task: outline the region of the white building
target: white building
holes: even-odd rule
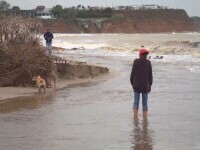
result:
[[[150,4],[151,5],[144,5],[140,6],[140,9],[167,9],[167,7],[166,6],[162,6]]]
[[[140,8],[140,6],[138,5],[133,5],[129,6],[129,9],[132,10],[136,10]]]
[[[35,18],[42,19],[55,19],[55,18],[53,14],[53,13],[50,12],[51,9],[50,8],[48,9],[44,7],[46,6],[37,6],[35,12]]]
[[[125,10],[126,8],[126,6],[117,6],[113,8],[116,10]]]
[[[148,5],[136,5],[124,6],[120,6],[112,7],[116,10],[131,10],[146,9],[168,9],[168,7],[164,6],[155,5],[151,4],[146,4]]]

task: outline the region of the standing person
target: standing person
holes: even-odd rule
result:
[[[139,51],[139,59],[135,59],[133,64],[130,79],[130,81],[134,91],[134,102],[133,106],[134,118],[137,119],[138,117],[138,110],[139,106],[140,94],[142,94],[142,102],[143,118],[147,118],[148,105],[147,102],[148,98],[148,94],[151,90],[151,86],[153,81],[152,68],[150,60],[147,59],[147,55],[150,53],[145,48],[141,48]]]
[[[52,54],[52,50],[51,52],[52,48],[52,39],[54,38],[52,33],[51,33],[49,28],[47,28],[45,33],[44,34],[44,38],[46,41],[46,46],[50,55]]]

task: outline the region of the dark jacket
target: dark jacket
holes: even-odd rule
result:
[[[145,58],[142,57],[138,59],[135,59],[132,68],[132,73],[131,71],[130,81],[132,86],[134,90],[135,91],[141,93],[147,93],[151,91],[151,86],[153,82],[152,68],[151,63],[150,61]]]
[[[52,33],[50,32],[46,32],[44,35],[44,37],[47,43],[51,43],[53,38],[54,38]]]

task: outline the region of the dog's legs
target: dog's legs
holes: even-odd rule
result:
[[[54,88],[56,88],[56,79],[54,79],[53,83],[54,81]]]
[[[45,95],[45,87],[43,87],[44,93]]]
[[[41,92],[41,87],[38,87],[38,90],[40,94]]]

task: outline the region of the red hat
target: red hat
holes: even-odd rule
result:
[[[147,49],[143,48],[142,47],[139,51],[139,56],[142,56],[150,54],[149,53],[149,51]]]

